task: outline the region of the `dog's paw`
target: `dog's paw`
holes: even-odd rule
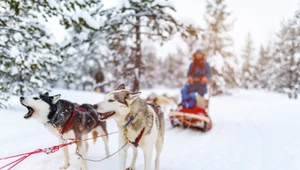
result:
[[[60,170],[66,170],[70,165],[71,164],[66,164],[68,165],[65,165],[61,167],[60,166]]]
[[[134,168],[129,167],[127,168],[125,169],[127,170],[134,170]]]

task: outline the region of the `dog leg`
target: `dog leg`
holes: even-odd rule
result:
[[[109,146],[108,145],[109,141],[108,136],[104,136],[102,139],[105,145],[105,147],[106,157],[110,156]]]
[[[125,147],[121,150],[120,149],[118,156],[119,154],[119,170],[125,170],[126,165],[127,151],[128,147],[127,146]],[[120,135],[119,138],[119,148],[121,148],[125,143],[125,142],[122,135]]]
[[[160,155],[162,150],[163,144],[163,139],[159,137],[157,141],[156,142],[156,153],[155,166],[155,170],[159,170],[160,159]]]
[[[84,160],[86,157],[86,146],[82,140],[81,136],[80,138],[77,138],[78,142],[77,147],[79,148],[79,152],[81,155],[82,156],[81,161],[81,170],[87,170],[87,165],[85,160]]]
[[[69,157],[68,146],[62,148],[64,157],[64,165],[61,167],[59,168],[62,170],[67,169],[70,165],[69,161]],[[60,142],[62,145],[64,142],[64,140],[61,139]]]
[[[88,142],[86,141],[85,140],[86,152],[88,152],[89,146]]]
[[[144,161],[145,163],[144,170],[151,170],[152,152],[153,154],[153,144],[148,144],[150,145],[143,150],[144,152]]]
[[[137,157],[138,151],[137,147],[132,146],[134,147],[132,147],[133,151],[133,157],[130,167],[125,170],[134,170]]]
[[[105,147],[106,157],[110,156],[109,145],[108,146],[109,142],[109,138],[108,136],[104,136],[102,138],[102,139],[105,145]],[[104,135],[105,134],[107,135],[106,126],[106,124],[102,124],[104,125],[97,127],[97,129],[96,129],[98,133],[99,134]]]

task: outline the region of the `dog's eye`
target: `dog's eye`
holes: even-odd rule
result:
[[[39,100],[41,98],[36,97],[32,98],[35,100]]]
[[[112,102],[116,101],[111,99],[109,100],[108,101],[108,102]]]

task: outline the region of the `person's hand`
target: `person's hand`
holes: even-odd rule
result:
[[[190,84],[193,84],[194,82],[194,81],[193,77],[189,76],[187,81],[189,85]]]
[[[207,84],[208,80],[209,79],[205,76],[201,78],[201,84]]]

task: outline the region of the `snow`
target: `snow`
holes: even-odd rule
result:
[[[83,18],[87,23],[89,26],[95,29],[99,29],[100,25],[100,22],[99,22],[92,18],[92,16],[86,11],[82,11],[78,16],[79,18]]]
[[[203,133],[187,129],[172,128],[168,120],[166,120],[166,125],[165,142],[161,158],[161,170],[180,170],[184,169],[193,170],[280,170],[293,170],[300,169],[300,147],[299,100],[290,100],[285,96],[280,94],[263,91],[246,91],[242,90],[229,96],[212,97],[210,104],[210,112],[213,122],[213,129],[207,133]],[[17,97],[11,97],[10,103],[13,107],[8,110],[0,110],[0,131],[1,135],[0,146],[0,158],[2,157],[46,147],[58,144],[57,139],[52,135],[37,121],[33,119],[25,120],[23,117],[27,111],[24,107],[20,105]],[[16,170],[30,169],[31,170],[51,170],[56,169],[63,164],[63,155],[61,150],[55,153],[48,155],[43,154],[37,155],[33,155],[14,168]],[[95,103],[102,100],[103,95],[91,92],[71,91],[56,89],[50,94],[62,94],[62,98],[74,101],[80,103]],[[99,163],[88,162],[89,170],[104,169],[118,169],[118,155]],[[98,140],[94,146],[91,142],[89,148],[88,157],[94,159],[100,159],[105,156],[103,140]],[[179,95],[179,89],[172,90],[161,88],[154,89],[142,90],[141,96],[145,97],[154,91],[159,94],[166,93],[169,95]],[[71,166],[69,170],[79,169],[80,163],[75,154],[75,147],[71,146],[69,150],[70,152]],[[111,153],[115,152],[118,148],[118,139],[117,135],[111,135],[109,145]],[[136,170],[143,170],[143,155],[140,149],[136,166]],[[108,121],[108,131],[113,132],[118,129],[113,121]],[[128,165],[131,160],[132,152],[129,150]],[[0,167],[4,165],[8,161],[0,161]],[[154,160],[152,165],[154,168]]]
[[[20,52],[19,53],[18,47],[14,46],[11,48],[11,50],[10,54],[12,58],[14,58],[18,56]]]
[[[208,58],[209,63],[211,63],[211,67],[215,68],[219,73],[221,73],[223,69],[224,65],[224,58],[218,51],[217,54]]]
[[[124,7],[127,8],[125,7],[130,7],[130,4],[128,0],[118,0],[118,2],[116,6],[116,9],[120,9]]]

